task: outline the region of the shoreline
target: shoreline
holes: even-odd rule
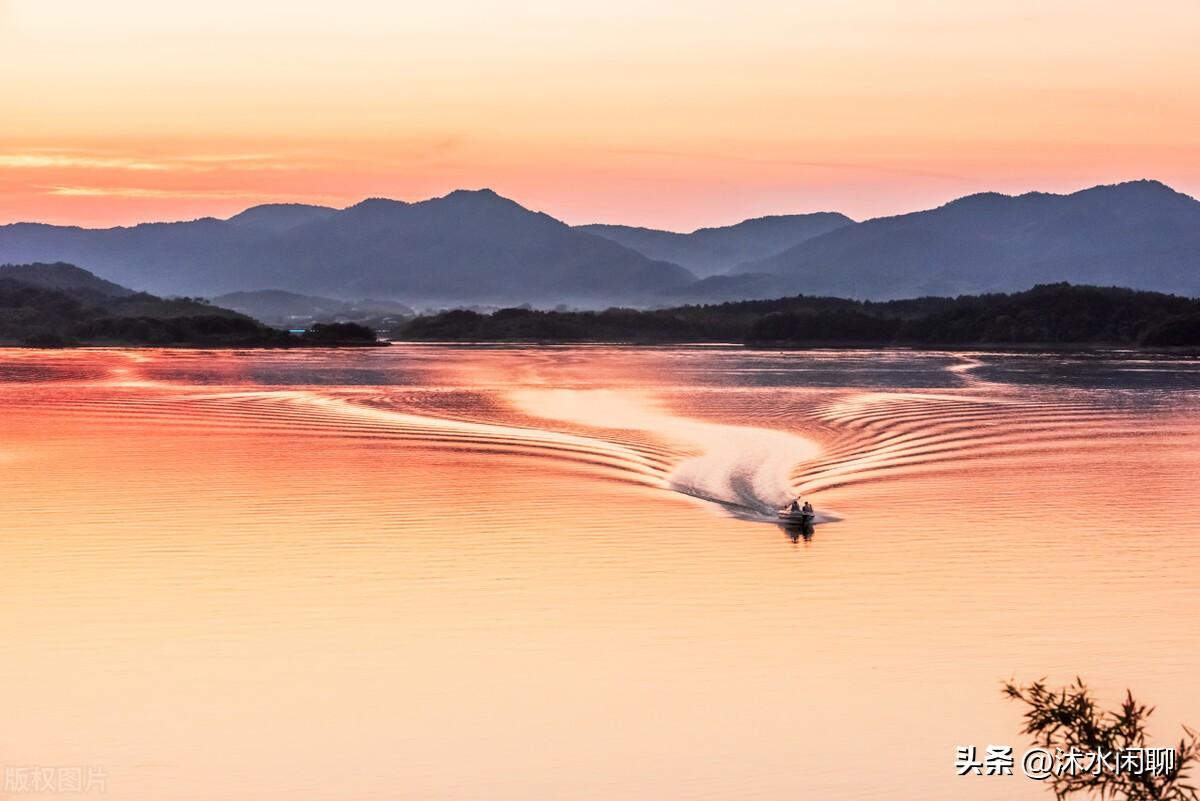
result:
[[[754,351],[941,351],[964,352],[985,350],[995,352],[1034,353],[1093,352],[1122,352],[1200,357],[1200,347],[1184,346],[1143,346],[1127,343],[1100,342],[1086,343],[1003,343],[989,342],[948,344],[928,343],[813,342],[805,343],[745,343],[721,341],[686,340],[672,341],[511,339],[498,340],[460,339],[391,339],[388,344],[403,345],[457,346],[497,347],[501,346],[566,347],[690,348],[724,348]]]
[[[947,344],[842,342],[773,343],[743,343],[723,341],[558,340],[544,339],[463,340],[443,339],[392,339],[372,342],[257,344],[223,343],[219,344],[90,342],[49,346],[38,346],[11,340],[0,340],[0,350],[104,350],[119,349],[142,350],[237,350],[241,351],[330,350],[381,348],[392,346],[470,347],[529,347],[560,348],[613,347],[643,349],[671,348],[708,349],[734,349],[759,352],[770,351],[921,351],[1025,353],[1036,354],[1075,353],[1122,353],[1200,358],[1200,348],[1188,346],[1143,346],[1126,343],[1099,342],[1087,343],[1003,343],[988,342]]]
[[[347,342],[317,343],[249,344],[227,343],[220,344],[158,343],[88,342],[72,344],[39,346],[15,341],[0,341],[0,350],[41,350],[46,351],[131,349],[146,350],[291,350],[336,349],[361,349],[387,347],[391,345],[390,341],[380,340],[375,342]]]

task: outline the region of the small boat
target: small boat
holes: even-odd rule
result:
[[[800,525],[813,522],[816,513],[809,511],[792,511],[789,506],[777,511],[777,518],[783,523],[800,524]]]

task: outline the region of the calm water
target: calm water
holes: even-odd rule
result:
[[[110,799],[502,801],[732,799],[1032,799],[1049,797],[1038,783],[1020,777],[955,777],[955,745],[1023,744],[1018,709],[999,697],[1002,680],[1085,676],[1111,701],[1126,685],[1160,707],[1153,730],[1165,743],[1184,721],[1200,725],[1200,586],[1200,362],[1146,357],[857,352],[755,353],[735,349],[505,348],[395,347],[365,352],[0,351],[0,710],[0,764],[10,766],[100,766]],[[824,516],[809,540],[767,522],[773,505],[802,490]]]

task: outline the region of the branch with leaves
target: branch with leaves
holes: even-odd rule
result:
[[[1042,679],[1023,687],[1007,682],[1002,690],[1008,698],[1022,702],[1027,706],[1022,733],[1031,735],[1038,746],[1051,750],[1114,754],[1147,747],[1146,723],[1155,708],[1138,703],[1129,690],[1118,710],[1107,711],[1100,708],[1088,687],[1077,677],[1073,683],[1060,689],[1050,689]],[[1147,771],[1103,771],[1082,773],[1066,772],[1049,776],[1047,782],[1059,801],[1075,794],[1091,795],[1103,800],[1140,801],[1200,801],[1196,787],[1188,782],[1188,771],[1200,758],[1200,740],[1196,732],[1185,726],[1177,748],[1177,760],[1172,769],[1157,775]]]

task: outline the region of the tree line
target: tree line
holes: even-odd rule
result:
[[[649,310],[614,308],[601,311],[542,311],[524,307],[502,309],[491,314],[467,310],[452,310],[411,319],[390,331],[393,338],[410,340],[473,341],[633,342],[637,343],[724,342],[787,346],[822,345],[1006,345],[1105,344],[1155,347],[1200,345],[1200,300],[1158,293],[1111,287],[1080,286],[1060,283],[1037,286],[1026,292],[877,302],[806,296]]]

